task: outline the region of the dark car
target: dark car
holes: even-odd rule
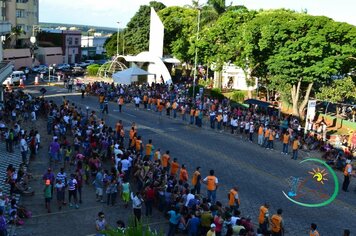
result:
[[[82,67],[73,67],[72,71],[72,75],[75,76],[80,76],[84,75],[85,71]]]
[[[33,72],[32,71],[29,67],[21,67],[17,70],[19,71],[23,71],[26,75]]]

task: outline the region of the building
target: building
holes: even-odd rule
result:
[[[88,51],[89,53],[89,57],[92,57],[96,55],[104,55],[106,52],[104,46],[105,43],[108,37],[106,36],[100,36],[95,34],[92,36],[82,36],[81,41],[82,52],[82,56],[88,57]]]
[[[241,68],[233,64],[230,64],[226,63],[223,67],[222,71],[220,72],[215,71],[214,76],[214,87],[216,87],[224,89],[232,89],[250,91],[254,90],[257,88],[258,80],[256,77],[255,80],[253,84],[253,86],[248,86],[245,73]]]
[[[21,28],[25,34],[18,35],[17,39],[21,41],[20,45],[25,45],[29,43],[29,39],[32,35],[33,27],[34,25],[38,25],[39,19],[39,0],[2,0],[1,3],[2,12],[5,13],[2,17],[2,20],[6,20],[6,21],[10,22],[11,26]]]
[[[38,33],[37,37],[38,43],[40,47],[60,47],[62,50],[62,61],[59,63],[77,63],[81,61],[81,31],[77,30],[62,30],[42,29],[40,33]]]
[[[13,66],[12,66],[11,62],[3,60],[3,49],[2,44],[5,39],[6,39],[6,35],[10,33],[11,29],[11,24],[8,22],[1,20],[0,23],[0,34],[1,38],[0,43],[1,43],[0,48],[0,84],[2,85],[3,81],[5,81],[8,76],[12,73]],[[1,86],[0,87],[0,100],[3,101],[3,86]],[[1,15],[1,11],[0,13]]]

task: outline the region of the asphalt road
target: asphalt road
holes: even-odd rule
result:
[[[320,234],[332,236],[342,235],[343,229],[347,228],[356,233],[356,194],[351,190],[355,189],[355,180],[351,183],[348,194],[340,191],[336,199],[330,204],[324,207],[312,208],[300,206],[291,202],[283,195],[282,191],[288,192],[290,188],[287,179],[291,176],[309,178],[302,191],[307,194],[298,200],[313,203],[326,201],[314,191],[321,183],[310,177],[310,170],[324,169],[321,165],[310,162],[301,164],[297,161],[291,160],[289,156],[280,155],[281,147],[277,145],[276,150],[267,150],[254,143],[250,143],[236,136],[211,130],[207,128],[199,128],[184,123],[179,119],[174,120],[163,116],[162,120],[158,119],[157,113],[141,109],[135,111],[132,105],[125,105],[123,113],[119,113],[115,103],[109,103],[109,115],[104,116],[106,123],[112,126],[119,120],[123,120],[126,130],[134,120],[138,125],[138,134],[142,136],[145,144],[151,138],[156,148],[161,148],[162,152],[169,149],[172,158],[176,157],[180,164],[186,164],[190,178],[196,166],[201,166],[202,175],[206,176],[210,169],[214,169],[219,180],[220,186],[217,192],[217,199],[227,204],[227,191],[234,186],[239,186],[241,202],[240,210],[243,216],[250,216],[256,223],[260,205],[267,201],[271,206],[270,212],[274,214],[278,208],[282,208],[286,229],[286,235],[300,236],[308,235],[310,223],[317,223]],[[29,225],[23,227],[21,235],[48,235],[49,229],[56,229],[59,235],[86,235],[93,231],[95,217],[99,209],[108,210],[96,204],[93,196],[87,196],[80,211],[71,210],[60,213],[54,213],[48,216],[43,209],[34,212],[35,217],[29,221]],[[66,94],[66,90],[56,87],[46,87],[48,98],[57,101],[61,101],[63,95],[83,109],[88,105],[90,110],[97,110],[99,106],[97,97],[86,97],[82,100],[79,95],[71,94]],[[330,172],[322,188],[329,195],[333,193],[334,183]],[[127,217],[127,211],[118,206],[111,220]],[[163,219],[160,213],[148,222],[159,222],[155,227],[164,228]],[[27,88],[32,92],[37,93],[41,86]],[[342,185],[342,174],[337,172],[338,182]],[[93,190],[89,187],[86,195],[93,194]],[[310,154],[300,154],[305,158],[310,157]],[[201,190],[205,193],[205,187]]]

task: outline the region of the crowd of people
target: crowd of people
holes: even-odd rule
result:
[[[13,193],[20,176],[31,176],[25,171],[28,164],[28,150],[33,159],[41,145],[41,137],[36,130],[26,131],[21,128],[21,124],[16,116],[20,113],[22,122],[32,122],[42,116],[47,121],[47,134],[52,138],[48,148],[49,167],[42,176],[46,211],[51,212],[53,208],[51,201],[55,197],[57,201],[56,205],[59,211],[66,205],[78,209],[82,203],[82,188],[87,184],[93,183],[97,202],[114,206],[120,197],[127,208],[131,202],[134,216],[137,221],[141,220],[143,207],[145,217],[152,217],[155,208],[167,216],[169,223],[168,235],[174,235],[177,231],[191,235],[283,235],[284,223],[281,208],[275,214],[269,213],[269,205],[266,201],[259,209],[258,226],[253,224],[254,220],[240,212],[240,199],[238,186],[232,186],[228,194],[228,202],[225,206],[222,200],[216,198],[219,182],[214,170],[203,170],[197,165],[191,179],[185,164],[181,164],[176,158],[172,158],[168,147],[161,151],[161,147],[155,147],[154,140],[143,137],[134,122],[127,128],[120,119],[114,127],[108,126],[94,110],[89,113],[69,102],[64,96],[61,105],[41,98],[34,98],[21,92],[6,94],[5,108],[0,111],[4,119],[11,119],[10,127],[4,127],[5,139],[7,151],[12,152],[14,145],[19,146],[23,160],[22,171],[26,174],[20,174],[12,167],[8,167],[8,179]],[[232,107],[228,99],[220,100],[203,97],[194,101],[188,97],[188,88],[184,85],[169,86],[163,85],[122,87],[103,83],[94,83],[81,88],[88,94],[98,95],[101,111],[108,113],[109,100],[117,102],[121,112],[125,112],[125,103],[133,102],[138,110],[142,103],[144,109],[156,111],[161,117],[164,110],[166,116],[177,119],[180,117],[184,122],[200,127],[204,124],[203,119],[207,118],[210,128],[228,132],[253,142],[257,134],[257,143],[267,149],[273,149],[275,140],[280,139],[283,144],[282,154],[289,154],[292,150],[292,158],[296,159],[305,139],[298,121],[290,116],[281,121],[273,110],[260,111],[254,107],[247,109]],[[103,212],[99,212],[96,226],[98,235],[108,226]],[[316,224],[311,224],[310,235],[318,235]],[[124,230],[124,223],[118,220],[118,228]],[[201,185],[206,185],[206,194],[202,190]],[[31,118],[25,119],[25,113],[31,114]],[[53,171],[60,167],[58,174]]]

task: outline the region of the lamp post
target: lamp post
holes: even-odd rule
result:
[[[194,65],[193,82],[193,101],[195,101],[195,88],[196,86],[197,66],[198,49],[196,43],[195,46],[195,52]],[[198,41],[199,37],[200,25],[201,9],[199,6],[198,11],[198,21],[197,28],[196,41]]]
[[[36,31],[40,29],[40,26],[38,25],[33,25],[32,28],[32,36],[30,38],[31,46],[31,50],[32,64],[32,68],[34,67],[35,59],[35,44],[37,40],[36,39],[36,34],[35,36]]]
[[[32,64],[32,68],[34,67],[35,59],[35,51],[34,53],[35,49],[36,38],[35,36],[31,36],[30,38],[31,46],[31,50]]]
[[[116,56],[120,55],[119,54],[119,33],[120,27],[119,29],[120,23],[118,20],[117,25],[118,23],[117,36],[117,51]]]

